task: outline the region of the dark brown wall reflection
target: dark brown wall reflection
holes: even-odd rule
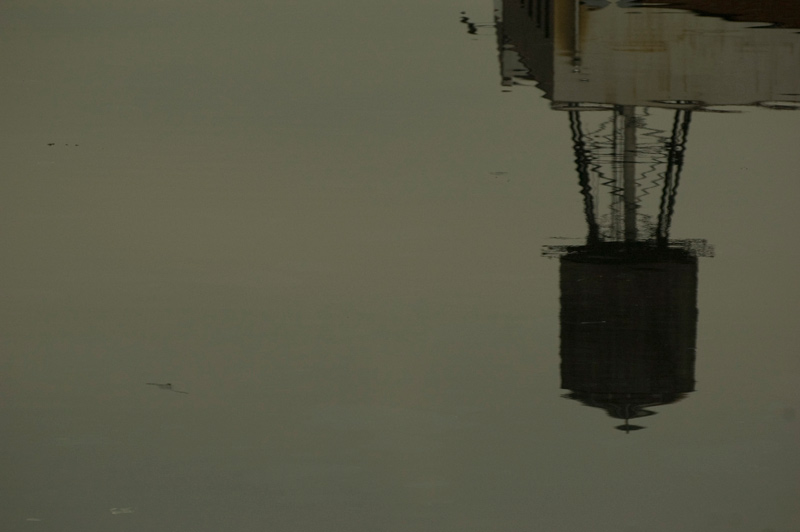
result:
[[[642,5],[655,4],[661,6],[689,9],[702,14],[720,16],[729,20],[744,22],[758,22],[774,24],[781,27],[795,28],[800,27],[800,14],[796,0],[761,0],[757,2],[744,2],[740,0],[685,0],[673,2],[660,2],[653,0],[643,0]]]

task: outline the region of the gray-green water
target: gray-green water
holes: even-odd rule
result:
[[[25,0],[0,5],[0,248],[0,398],[2,457],[0,528],[5,531],[298,531],[797,532],[798,473],[800,254],[796,245],[800,113],[753,105],[776,90],[784,107],[800,98],[798,28],[759,28],[770,20],[746,23],[662,8],[581,8],[584,64],[571,76],[568,1],[548,7],[557,44],[537,64],[554,88],[549,92],[530,79],[502,85],[502,73],[524,44],[508,41],[500,52],[496,32],[521,24],[516,0],[494,12],[489,0],[305,2]],[[553,109],[554,100],[573,101],[591,89],[591,103],[632,105],[629,81],[644,70],[643,86],[685,102],[696,88],[711,107],[693,112],[670,236],[708,240],[716,253],[698,260],[695,391],[635,423],[648,428],[625,434],[603,410],[560,397],[560,260],[542,256],[542,246],[585,238],[587,230],[568,112]],[[602,39],[632,16],[644,21],[625,46]],[[648,38],[664,34],[677,56],[658,60]],[[700,68],[681,75],[676,60]],[[171,383],[180,394],[145,383]],[[477,29],[458,23],[463,10]]]

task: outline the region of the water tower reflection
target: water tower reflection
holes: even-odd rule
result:
[[[757,105],[774,109],[800,109],[800,39],[788,21],[800,20],[800,3],[783,3],[780,9],[764,10],[757,1],[725,2],[725,13],[721,2],[685,1],[674,7],[650,3],[529,0],[496,0],[495,15],[502,85],[506,91],[520,85],[537,85],[554,109],[567,113],[587,234],[580,245],[544,247],[544,255],[559,258],[561,302],[561,385],[569,397],[624,421],[617,428],[626,432],[642,428],[630,421],[656,413],[649,408],[676,402],[695,389],[695,353],[697,333],[698,257],[713,257],[713,249],[702,239],[675,239],[670,235],[691,121],[695,113],[719,110],[716,106]],[[756,20],[763,24],[780,14],[770,29],[733,21]],[[717,15],[699,17],[690,10]]]
[[[611,416],[625,421],[618,428],[627,432],[642,428],[629,420],[655,414],[649,407],[674,403],[694,390],[694,369],[697,323],[698,256],[712,256],[711,247],[703,240],[671,240],[670,231],[692,110],[688,109],[660,109],[631,106],[595,106],[565,105],[569,115],[577,171],[587,227],[586,241],[583,245],[545,247],[545,255],[559,255],[561,300],[561,388],[571,391],[565,396],[589,406],[602,408]],[[660,128],[671,125],[671,134]]]

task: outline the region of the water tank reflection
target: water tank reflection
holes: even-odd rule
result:
[[[616,428],[628,431],[642,427],[630,424],[629,420],[654,414],[648,407],[674,403],[695,389],[694,369],[698,311],[697,299],[698,259],[691,252],[681,249],[612,245],[576,247],[560,258],[561,323],[561,388],[571,391],[565,397],[577,400],[585,405],[602,408],[612,417],[625,421]]]

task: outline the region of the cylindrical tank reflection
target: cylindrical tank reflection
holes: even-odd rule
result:
[[[629,424],[628,420],[653,414],[647,407],[672,403],[694,390],[694,368],[697,322],[697,257],[684,249],[615,245],[588,246],[575,248],[560,258],[561,321],[561,387],[571,392],[567,396],[586,405],[603,408],[612,417],[626,420],[620,428],[626,430],[640,428]]]

